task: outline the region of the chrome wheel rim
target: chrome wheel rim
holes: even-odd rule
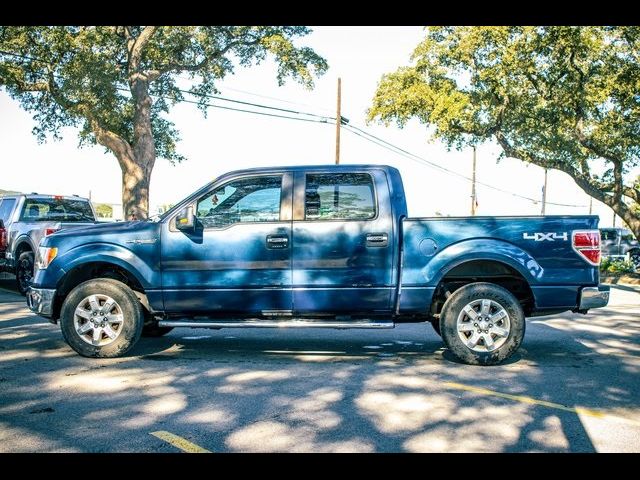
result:
[[[74,313],[74,323],[75,331],[83,341],[93,346],[105,346],[116,340],[123,330],[123,315],[122,310],[118,303],[112,298],[106,295],[100,294],[96,294],[85,297],[77,306]]]
[[[470,350],[483,353],[495,351],[505,344],[510,332],[510,318],[506,310],[502,305],[495,301],[490,299],[478,299],[470,302],[462,309],[457,318],[457,332],[460,339]]]

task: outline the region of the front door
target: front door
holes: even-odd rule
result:
[[[194,203],[197,227],[194,233],[185,233],[174,228],[173,220],[164,223],[162,240],[162,268],[165,311],[213,314],[218,312],[226,314],[275,314],[292,311],[291,274],[291,174],[268,175],[242,176],[215,186]]]
[[[295,179],[295,203],[293,229],[293,293],[294,311],[300,313],[384,313],[389,312],[392,288],[393,248],[393,229],[389,201],[377,202],[375,184],[380,181],[380,187],[388,189],[384,172],[378,171],[369,173],[354,173],[298,172]]]

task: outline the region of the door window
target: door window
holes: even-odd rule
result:
[[[363,173],[347,173],[343,174],[306,174],[305,203],[305,220],[362,220],[371,219],[376,216],[373,183],[371,176]]]
[[[277,222],[280,218],[280,210],[282,183],[282,176],[263,176],[234,180],[214,190],[198,201],[196,212],[197,219],[202,223],[203,228],[221,228],[237,223],[260,222]]]

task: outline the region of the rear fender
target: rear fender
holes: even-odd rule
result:
[[[544,270],[530,254],[516,246],[508,242],[492,239],[473,239],[454,244],[447,247],[435,255],[420,271],[420,275],[422,282],[435,287],[449,271],[457,266],[470,261],[479,260],[491,260],[503,263],[511,267],[522,275],[530,285],[538,283],[544,274]]]

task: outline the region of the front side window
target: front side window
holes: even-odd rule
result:
[[[264,176],[234,180],[214,190],[198,201],[196,215],[204,228],[220,228],[237,223],[258,222],[274,222],[280,220],[280,205],[282,182],[282,176]]]
[[[305,220],[364,220],[374,218],[376,214],[373,183],[371,176],[363,173],[346,173],[342,174],[306,174],[305,203]]]

